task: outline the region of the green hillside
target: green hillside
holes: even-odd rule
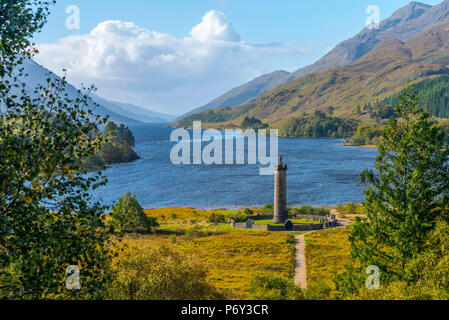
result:
[[[444,75],[437,78],[429,79],[419,82],[415,86],[421,106],[429,111],[429,113],[438,118],[449,118],[449,76]],[[372,106],[370,104],[364,107],[370,114],[378,115],[383,119],[391,117],[394,106],[398,101],[399,95],[396,94]]]
[[[215,109],[189,116],[175,123],[174,126],[190,127],[195,120],[201,120],[205,127],[212,126],[219,128],[230,127],[239,127],[245,117],[258,119],[274,128],[280,128],[288,118],[307,118],[313,116],[317,110],[325,114],[332,109],[332,117],[357,119],[362,122],[372,122],[377,118],[390,118],[391,110],[382,110],[398,93],[411,84],[417,84],[419,90],[426,91],[422,95],[428,105],[433,105],[428,109],[436,116],[448,116],[445,92],[447,77],[439,81],[438,76],[449,74],[449,23],[442,23],[417,35],[406,42],[390,39],[382,41],[369,53],[347,66],[333,68],[321,73],[310,74],[280,86],[261,95],[250,103],[230,108]],[[378,108],[373,111],[373,105]]]

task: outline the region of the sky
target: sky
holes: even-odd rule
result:
[[[58,0],[43,30],[33,39],[40,52],[34,60],[59,75],[66,69],[68,80],[76,86],[95,84],[98,95],[110,100],[132,103],[151,110],[176,115],[182,114],[207,103],[229,90],[263,74],[278,70],[294,71],[316,61],[340,42],[353,36],[363,29],[370,14],[365,11],[369,5],[378,6],[381,20],[388,17],[396,10],[408,4],[407,0],[193,0]],[[426,0],[422,2],[432,5],[438,4],[442,0]]]

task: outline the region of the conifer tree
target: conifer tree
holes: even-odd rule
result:
[[[111,213],[110,225],[113,229],[113,231],[121,233],[129,233],[133,232],[138,233],[144,233],[151,232],[152,228],[158,226],[156,219],[147,217],[137,200],[135,194],[131,194],[128,189],[124,196],[118,199],[118,201]]]
[[[448,222],[449,184],[449,170],[448,161],[449,151],[444,150],[444,135],[427,112],[419,108],[416,93],[412,87],[403,92],[396,106],[400,119],[391,119],[385,129],[381,138],[375,167],[377,172],[366,170],[361,175],[365,188],[364,192],[365,196],[364,206],[366,217],[357,219],[350,237],[351,253],[360,269],[349,268],[337,281],[337,288],[342,292],[354,291],[361,281],[366,279],[365,268],[371,264],[380,268],[382,285],[392,281],[406,281],[410,278],[405,271],[408,264],[425,250],[425,243],[439,218]]]

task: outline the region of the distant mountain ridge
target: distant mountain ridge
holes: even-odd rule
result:
[[[394,39],[405,41],[413,37],[422,31],[439,23],[449,21],[449,0],[446,0],[438,5],[432,6],[417,2],[412,2],[393,13],[391,17],[381,21],[378,29],[370,30],[366,28],[353,37],[340,43],[326,55],[313,64],[291,73],[285,72],[273,81],[269,74],[263,75],[248,83],[244,84],[237,88],[231,90],[215,100],[180,117],[177,120],[189,115],[210,109],[230,107],[246,103],[256,98],[260,95],[278,86],[289,82],[313,73],[319,73],[335,67],[348,65],[370,52],[377,44],[387,39]],[[257,80],[258,84],[259,90],[254,90],[253,82]],[[264,79],[270,79],[265,84]]]
[[[105,107],[115,113],[136,120],[140,122],[151,123],[168,123],[175,119],[175,116],[169,115],[148,110],[138,106],[129,103],[125,103],[107,100],[96,95],[92,93],[91,97],[95,102]]]
[[[128,124],[134,124],[147,122],[162,123],[168,123],[176,117],[147,110],[143,108],[132,105],[109,101],[91,93],[88,101],[89,107],[95,115],[99,115],[103,117],[108,116],[111,121]],[[52,79],[61,79],[57,75],[34,61],[34,60],[26,59],[23,66],[24,72],[27,76],[21,80],[26,84],[27,92],[32,93],[38,84],[46,85],[46,79],[50,77]],[[66,91],[71,98],[78,96],[78,91],[74,86],[67,82]]]
[[[187,116],[210,109],[231,107],[242,104],[250,101],[261,94],[293,79],[292,75],[288,72],[284,71],[277,71],[260,76],[245,84],[230,90],[226,93],[216,99],[205,105],[195,109],[175,119],[178,120]]]

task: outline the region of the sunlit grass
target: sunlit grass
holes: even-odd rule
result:
[[[344,270],[344,265],[350,263],[350,244],[348,240],[351,231],[351,227],[342,228],[330,229],[312,233],[306,236],[306,248],[305,253],[306,257],[307,277],[308,284],[320,282],[324,282],[332,288],[332,293],[335,293],[335,286],[333,281],[337,274]]]
[[[239,212],[228,210],[205,210],[189,208],[165,208],[161,209],[144,210],[147,215],[157,217],[160,224],[157,234],[131,236],[155,245],[167,244],[176,249],[196,257],[200,263],[205,266],[208,271],[208,281],[215,286],[229,299],[247,299],[247,291],[250,280],[257,274],[275,274],[291,280],[294,276],[294,245],[288,237],[289,233],[283,232],[271,232],[231,228],[230,223],[222,223],[216,224],[208,222],[208,217],[213,213],[220,213],[229,216]]]
[[[170,208],[165,208],[147,209],[143,211],[149,216],[154,217],[161,223],[189,223],[194,224],[196,223],[207,222],[209,218],[212,214],[222,215],[228,218],[232,216],[236,216],[242,214],[243,210],[212,209],[207,210],[203,209],[198,209],[187,207],[168,207]],[[262,209],[251,209],[254,214],[262,214]]]

